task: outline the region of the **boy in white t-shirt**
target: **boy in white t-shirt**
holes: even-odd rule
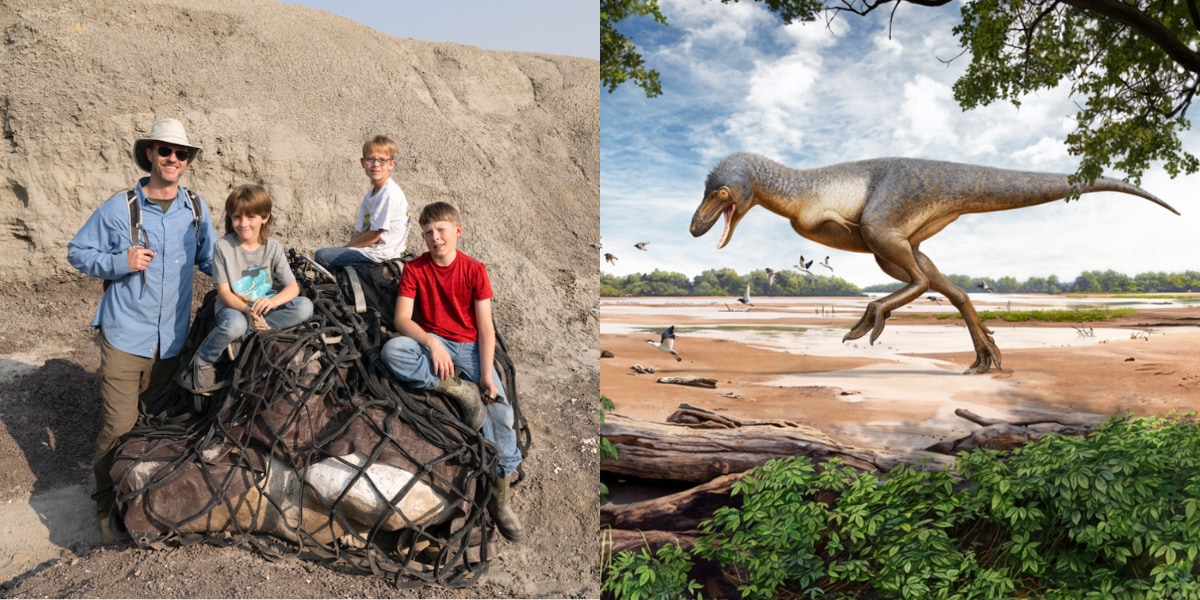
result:
[[[333,269],[348,266],[370,266],[392,259],[399,258],[405,253],[410,223],[407,199],[398,185],[390,178],[398,148],[396,143],[386,135],[376,135],[364,144],[361,164],[372,185],[361,202],[355,225],[355,234],[341,247],[321,248],[315,254],[315,261],[327,269]]]

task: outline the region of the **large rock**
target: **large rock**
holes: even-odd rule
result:
[[[473,47],[392,37],[328,13],[266,0],[223,0],[171,5],[149,0],[118,0],[96,3],[59,0],[0,0],[0,224],[0,283],[34,279],[82,277],[66,263],[66,244],[100,202],[141,176],[131,156],[132,145],[158,117],[178,117],[204,152],[183,180],[206,198],[222,231],[224,198],[235,185],[252,182],[266,184],[275,200],[273,232],[285,245],[309,252],[347,240],[356,208],[369,183],[357,162],[364,139],[379,131],[393,136],[401,147],[393,176],[407,194],[414,214],[409,249],[424,252],[415,216],[426,203],[448,200],[461,208],[467,229],[459,247],[488,264],[496,294],[494,309],[502,330],[521,362],[555,361],[572,368],[596,369],[599,218],[599,63],[595,60],[540,54],[484,51]]]

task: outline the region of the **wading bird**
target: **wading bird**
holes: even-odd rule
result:
[[[677,361],[682,361],[682,359],[677,351],[673,347],[676,336],[674,330],[674,325],[667,327],[662,333],[660,342],[652,339],[645,340],[646,342],[662,351],[673,355]]]

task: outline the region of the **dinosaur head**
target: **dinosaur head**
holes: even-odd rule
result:
[[[720,162],[710,173],[706,181],[705,197],[694,214],[690,227],[690,232],[695,238],[708,233],[719,217],[723,217],[724,224],[722,233],[717,244],[717,248],[722,248],[728,244],[737,225],[753,205],[751,187],[747,182],[744,165],[737,159],[738,155],[734,155]]]

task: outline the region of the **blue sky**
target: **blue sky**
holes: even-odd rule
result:
[[[596,0],[519,0],[515,1],[467,0],[405,1],[385,0],[304,0],[286,2],[326,11],[367,25],[380,32],[395,36],[435,42],[451,42],[475,46],[483,49],[545,53],[599,59],[599,31],[598,4]]]
[[[720,225],[698,239],[688,233],[690,218],[702,198],[705,175],[720,158],[737,151],[757,152],[799,169],[873,157],[908,156],[1037,171],[1072,173],[1078,164],[1062,144],[1077,110],[1065,87],[1025,97],[1019,110],[1006,102],[963,113],[952,97],[951,86],[968,65],[951,31],[959,16],[956,6],[931,9],[902,4],[889,30],[889,10],[865,17],[839,16],[834,21],[786,26],[758,3],[725,4],[704,0],[660,0],[668,28],[643,18],[621,24],[643,51],[648,66],[662,73],[663,95],[648,100],[640,88],[627,84],[611,94],[601,91],[601,252],[618,256],[616,266],[601,261],[602,272],[618,275],[662,269],[694,276],[708,269],[730,267],[742,274],[764,268],[789,269],[801,255],[821,261],[827,254],[838,275],[860,286],[891,281],[868,255],[832,250],[796,235],[783,219],[758,207],[749,212],[723,250],[716,249]],[[964,216],[921,246],[944,273],[989,277],[1056,276],[1071,280],[1083,271],[1110,268],[1132,275],[1148,271],[1200,270],[1200,204],[1194,201],[1200,175],[1171,179],[1157,167],[1143,175],[1141,186],[1173,205],[1183,217],[1134,196],[1103,193],[1021,210]],[[1184,133],[1184,146],[1196,153],[1200,137],[1193,131]],[[633,248],[640,241],[650,242],[645,252]]]

